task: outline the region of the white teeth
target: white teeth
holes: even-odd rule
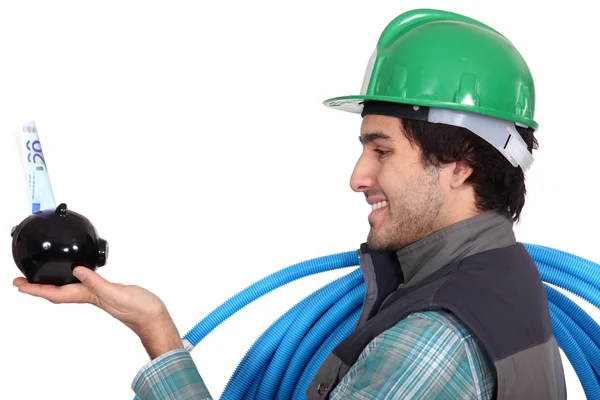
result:
[[[388,202],[386,201],[381,201],[383,202],[379,202],[372,205],[372,209],[373,211],[378,209],[384,207],[388,206]]]

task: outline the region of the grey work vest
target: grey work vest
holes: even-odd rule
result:
[[[413,312],[432,310],[449,310],[477,337],[495,366],[497,377],[496,399],[531,399],[558,400],[566,399],[566,386],[559,348],[553,335],[546,293],[536,265],[523,245],[515,241],[511,222],[495,213],[487,213],[459,223],[397,253],[371,251],[365,243],[359,251],[361,268],[365,278],[366,290],[362,313],[353,332],[335,348],[317,372],[306,393],[309,400],[328,399],[331,392],[353,365],[364,348],[375,338]],[[405,255],[417,254],[420,266],[403,271],[401,252]],[[435,265],[443,260],[450,261],[446,264]]]

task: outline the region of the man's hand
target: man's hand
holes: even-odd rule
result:
[[[109,282],[93,271],[84,267],[76,267],[72,273],[83,283],[65,285],[60,287],[51,285],[30,284],[24,277],[16,278],[13,282],[20,292],[45,299],[55,304],[68,303],[87,303],[95,305],[123,323],[139,336],[151,359],[155,358],[169,351],[183,347],[179,333],[164,303],[155,295],[146,289],[133,285],[126,285]]]

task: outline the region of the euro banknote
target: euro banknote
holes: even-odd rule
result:
[[[57,208],[51,184],[45,159],[36,125],[34,121],[30,121],[23,125],[21,131],[16,133],[17,144],[19,151],[27,193],[29,212],[33,214],[44,210]]]

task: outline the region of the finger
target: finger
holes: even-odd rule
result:
[[[22,277],[18,277],[13,280],[13,286],[14,286],[18,287],[24,283],[28,283],[27,282],[26,278]]]
[[[119,300],[123,298],[122,288],[124,285],[112,283],[108,281],[94,271],[88,268],[78,266],[73,271],[73,275],[79,279],[87,290],[99,298],[110,302]]]
[[[21,283],[18,287],[19,292],[31,295],[31,296],[43,298],[55,304],[66,303],[88,303],[95,304],[94,296],[85,286],[78,284],[72,284],[61,286],[35,284],[24,282]]]

